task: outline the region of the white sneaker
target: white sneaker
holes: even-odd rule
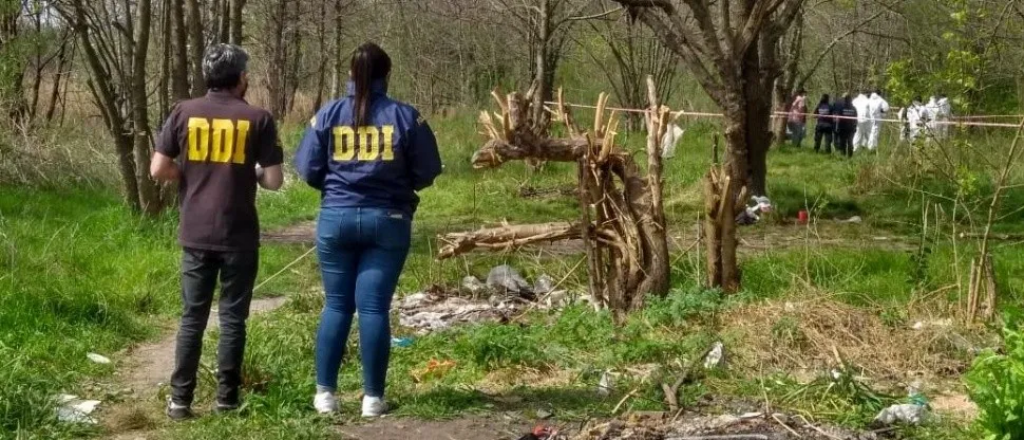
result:
[[[327,414],[337,412],[337,400],[333,392],[317,392],[314,398],[313,404],[317,412],[321,414]]]
[[[362,417],[367,418],[373,418],[383,416],[388,410],[388,408],[382,397],[378,397],[364,396],[362,402]]]

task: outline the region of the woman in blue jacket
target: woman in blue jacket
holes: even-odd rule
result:
[[[414,108],[389,98],[386,92],[392,62],[385,51],[374,43],[364,43],[352,55],[347,96],[326,105],[312,119],[296,154],[295,165],[302,178],[311,186],[323,192],[317,228],[317,246],[326,299],[317,335],[315,354],[317,385],[314,406],[319,413],[331,413],[337,410],[336,392],[338,373],[355,313],[360,314],[359,344],[363,370],[364,392],[361,412],[364,417],[381,416],[386,410],[384,392],[390,349],[389,311],[396,285],[410,247],[412,218],[418,205],[417,192],[432,185],[442,168],[434,133]]]

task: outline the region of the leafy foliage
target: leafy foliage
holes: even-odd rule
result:
[[[989,350],[977,358],[966,377],[972,400],[978,405],[980,412],[977,422],[986,431],[988,440],[1015,440],[1024,438],[1024,331],[1019,320],[1020,315],[1007,319],[1003,329],[1005,347],[1004,354]]]

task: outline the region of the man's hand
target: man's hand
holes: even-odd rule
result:
[[[157,182],[174,182],[180,180],[180,170],[178,164],[176,164],[172,158],[159,152],[155,152],[150,165],[150,174]]]
[[[256,168],[256,174],[259,185],[265,189],[273,191],[280,189],[283,183],[283,173],[281,165],[277,165],[264,168],[257,165]]]

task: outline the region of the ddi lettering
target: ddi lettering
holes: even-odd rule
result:
[[[195,162],[204,162],[246,164],[246,152],[245,148],[248,132],[250,128],[250,121],[244,120],[212,119],[193,117],[188,119],[188,160]]]
[[[394,125],[386,125],[381,127],[363,126],[356,129],[350,126],[337,126],[332,129],[335,149],[333,159],[340,162],[357,160],[358,161],[373,161],[377,160],[388,161],[394,161],[393,142]],[[357,136],[358,138],[359,152],[355,148]]]

